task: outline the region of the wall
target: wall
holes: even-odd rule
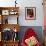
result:
[[[17,1],[18,4],[16,5],[19,6],[20,10],[19,11],[19,16],[20,14],[19,19],[19,24],[22,26],[43,26],[43,11],[42,0],[28,0],[30,1],[26,0],[20,0],[22,1],[18,0]],[[25,20],[25,7],[36,7],[36,20]],[[0,6],[2,7],[6,6],[4,7],[11,6],[15,6],[15,5],[14,1],[16,0],[8,0],[10,1],[6,0],[0,0]]]
[[[41,42],[43,41],[42,37],[43,39],[43,32],[42,28],[43,24],[43,16],[44,18],[43,13],[43,9],[42,2],[44,1],[40,0],[28,0],[30,1],[26,0],[20,0],[22,1],[18,0],[17,1],[18,5],[16,6],[19,6],[19,16],[20,14],[19,18],[19,22],[20,26],[35,26],[31,28],[34,28]],[[36,7],[36,20],[25,20],[25,7]],[[15,5],[14,1],[16,0],[0,0],[0,7],[4,7],[5,6],[6,7],[15,6]],[[22,37],[21,37],[23,35],[23,31],[24,31],[26,30],[22,28],[28,28],[26,27],[21,27],[22,30],[20,30],[20,40]],[[13,17],[9,17],[9,21],[11,18]],[[15,19],[15,18],[14,17],[14,19]],[[13,22],[14,22],[14,21],[13,20]],[[38,26],[38,27],[37,28],[37,26]],[[21,34],[22,32],[22,35]]]
[[[36,33],[38,38],[41,43],[43,43],[43,31],[41,26],[21,26],[21,28],[19,32],[19,38],[21,43],[22,37],[23,39],[24,34],[27,30],[28,28],[32,28],[35,32]]]
[[[42,26],[43,24],[43,11],[42,0],[28,0],[30,1],[26,0],[24,1],[22,0],[18,2],[21,2],[21,9],[20,7],[21,12],[20,10],[20,15],[21,15],[19,19],[21,24],[22,26],[26,26],[24,25],[29,26]],[[25,20],[25,7],[36,7],[36,20]],[[21,17],[21,21],[20,19]],[[22,22],[23,23],[21,23],[21,22]]]

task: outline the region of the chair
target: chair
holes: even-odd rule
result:
[[[37,35],[32,28],[28,28],[26,31],[23,38],[22,38],[21,46],[27,46],[28,45],[28,46],[31,46],[31,42],[30,42],[30,45],[28,45],[29,42],[27,42],[27,41],[31,41],[29,39],[32,38],[32,35],[33,37],[36,38],[37,41],[37,44],[35,44],[34,46],[41,46],[40,42],[39,42],[39,40],[37,39]],[[25,42],[26,39],[27,41]],[[28,39],[28,40],[27,39]],[[33,45],[32,45],[33,46]]]

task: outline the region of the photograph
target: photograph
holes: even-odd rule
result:
[[[28,20],[35,20],[36,18],[36,8],[34,7],[26,7],[25,10],[25,19]]]

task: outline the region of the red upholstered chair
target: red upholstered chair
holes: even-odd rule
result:
[[[33,29],[31,28],[27,29],[27,31],[25,33],[23,38],[22,39],[21,46],[27,46],[27,45],[25,41],[25,40],[33,36],[36,38],[37,42],[37,44],[33,46],[41,46],[39,42],[36,37],[37,37],[37,36]]]

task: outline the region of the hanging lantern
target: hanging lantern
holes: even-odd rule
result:
[[[16,1],[18,0],[15,0],[15,8],[17,3]]]

